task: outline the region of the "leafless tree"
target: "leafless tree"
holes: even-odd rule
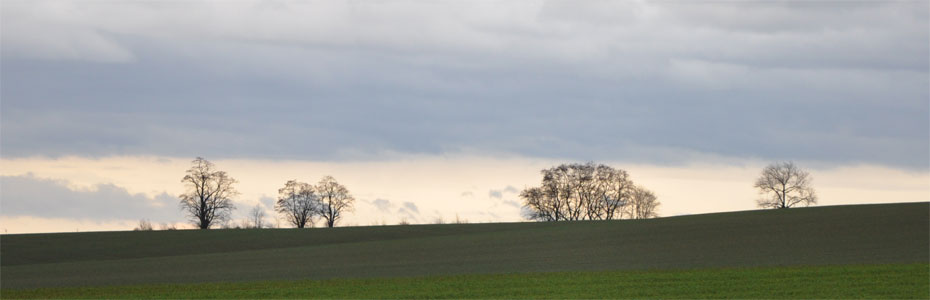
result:
[[[658,216],[657,212],[657,208],[660,204],[657,200],[657,198],[653,192],[641,186],[637,186],[633,189],[629,208],[630,206],[630,218],[635,219],[644,219],[656,217]]]
[[[779,209],[788,208],[800,204],[807,206],[817,203],[817,197],[815,192],[811,185],[812,178],[808,172],[798,167],[792,162],[780,162],[771,164],[764,168],[760,176],[753,186],[758,189],[761,196],[757,201],[758,207]]]
[[[325,220],[328,227],[334,227],[337,221],[342,217],[343,213],[353,210],[354,199],[351,195],[346,187],[340,184],[332,176],[326,176],[320,181],[316,187],[316,191],[320,200],[321,204],[318,211]]]
[[[520,194],[520,197],[524,199],[525,215],[524,217],[530,220],[545,221],[556,221],[560,219],[559,209],[561,208],[556,198],[544,193],[543,189],[539,187],[525,188]]]
[[[246,229],[255,228],[252,222],[250,217],[247,217],[247,218],[240,220],[238,224],[231,224],[230,223],[231,227],[226,229]]]
[[[543,177],[541,186],[537,187],[526,188],[520,193],[520,197],[524,199],[525,217],[532,220],[546,221],[579,220],[607,220],[623,218],[625,209],[629,203],[633,192],[634,186],[626,171],[592,163],[584,164],[565,164],[540,171]]]
[[[250,223],[253,228],[257,228],[259,229],[263,228],[267,225],[264,221],[265,217],[265,212],[261,205],[262,204],[257,204],[250,212],[249,219],[250,217]]]
[[[198,156],[192,163],[192,167],[186,171],[186,175],[182,179],[187,191],[179,196],[181,209],[186,212],[196,226],[201,229],[209,229],[217,220],[221,223],[227,221],[230,213],[235,207],[231,199],[239,194],[233,186],[238,181],[228,176],[227,172],[215,170],[214,164]]]
[[[279,196],[275,206],[276,211],[284,215],[288,222],[298,228],[304,228],[308,223],[312,225],[314,215],[318,214],[321,206],[320,200],[312,185],[305,183],[298,182],[295,180],[291,180],[286,183],[284,187],[278,190]]]
[[[604,219],[623,219],[623,208],[628,205],[634,189],[634,185],[630,178],[628,173],[624,170],[616,169],[603,165],[599,165],[597,169],[597,180],[599,183],[600,192],[596,195],[600,197],[599,202],[603,204]]]
[[[145,219],[141,219],[137,227],[132,230],[137,231],[152,231],[153,229],[151,222]]]
[[[456,213],[456,215],[454,223],[457,224],[467,224],[468,222],[468,220],[467,219],[463,219],[459,217],[458,213]]]

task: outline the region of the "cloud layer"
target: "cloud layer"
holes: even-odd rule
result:
[[[0,216],[9,217],[27,217],[62,218],[78,220],[117,221],[146,219],[156,222],[176,222],[183,221],[178,207],[179,199],[164,193],[151,197],[141,194],[131,194],[125,188],[110,184],[98,184],[90,189],[70,189],[66,181],[40,178],[29,174],[17,176],[0,176],[0,196],[2,196],[2,208]]]
[[[2,17],[2,146],[5,157],[143,155],[330,160],[380,159],[405,154],[479,153],[582,160],[622,160],[663,164],[693,161],[708,156],[819,161],[834,164],[869,163],[924,170],[930,165],[928,66],[930,39],[927,2],[704,2],[592,1],[581,4],[560,1],[446,2],[293,2],[289,1],[181,2],[65,2],[4,0]]]

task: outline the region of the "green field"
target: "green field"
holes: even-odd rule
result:
[[[3,235],[0,244],[0,285],[3,298],[26,296],[38,291],[37,297],[140,297],[198,297],[243,295],[278,297],[310,296],[333,297],[545,297],[723,297],[850,297],[852,293],[865,297],[930,298],[928,268],[930,254],[930,203],[895,204],[840,206],[710,214],[642,220],[543,223],[457,224],[303,229],[121,232]],[[582,292],[575,286],[599,286],[598,291]],[[724,288],[744,289],[733,293],[713,294]],[[841,289],[825,288],[831,282],[840,284]]]
[[[788,267],[763,267],[732,269],[667,270],[657,271],[610,271],[468,275],[417,277],[244,282],[234,283],[171,284],[98,287],[74,287],[19,290],[5,290],[3,296],[7,298],[288,298],[565,298],[835,298],[917,299],[927,298],[930,290],[930,264],[904,264],[900,265],[855,265]]]

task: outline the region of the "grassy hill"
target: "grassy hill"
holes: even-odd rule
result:
[[[4,290],[28,288],[176,283],[245,282],[277,280],[430,276],[456,276],[462,274],[639,270],[676,270],[745,267],[888,264],[923,264],[930,263],[930,203],[839,206],[708,214],[644,220],[544,223],[453,224],[302,229],[118,232],[2,235],[0,242],[0,285]]]

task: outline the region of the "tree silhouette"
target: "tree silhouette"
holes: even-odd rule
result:
[[[753,186],[758,189],[761,196],[757,201],[758,207],[779,209],[788,208],[800,204],[807,206],[817,203],[817,197],[815,192],[811,185],[812,178],[808,172],[798,167],[792,162],[781,162],[771,164],[764,168],[760,176]]]
[[[354,199],[350,194],[347,188],[339,183],[331,176],[325,176],[316,187],[316,191],[320,199],[321,204],[319,208],[320,215],[326,220],[327,227],[334,227],[337,221],[342,217],[343,213],[353,210]]]
[[[249,216],[249,222],[250,227],[259,229],[263,228],[267,225],[265,222],[265,212],[261,204],[258,204],[251,209]]]
[[[592,163],[584,164],[564,164],[540,171],[543,176],[541,186],[526,188],[520,193],[520,197],[524,199],[524,214],[527,219],[545,221],[600,220],[622,219],[629,208],[632,198],[637,190],[626,171]],[[652,192],[647,211],[633,210],[629,213],[637,213],[636,216],[655,217],[655,206],[659,206]],[[643,210],[648,207],[642,206]]]
[[[630,218],[635,219],[643,219],[652,218],[657,216],[657,208],[660,204],[657,200],[657,198],[653,192],[641,186],[636,186],[633,190],[631,200],[629,204]]]
[[[308,224],[312,224],[312,218],[319,213],[321,204],[319,198],[312,185],[305,183],[298,182],[295,180],[291,180],[286,183],[284,187],[278,190],[279,196],[275,206],[275,210],[284,215],[288,222],[298,228],[303,228]]]
[[[230,213],[234,208],[231,198],[239,194],[233,186],[238,181],[228,176],[226,172],[214,170],[214,164],[201,157],[197,157],[192,163],[192,167],[186,171],[186,175],[182,179],[187,191],[179,196],[181,209],[187,213],[193,223],[201,229],[208,229],[217,222],[227,221]]]

